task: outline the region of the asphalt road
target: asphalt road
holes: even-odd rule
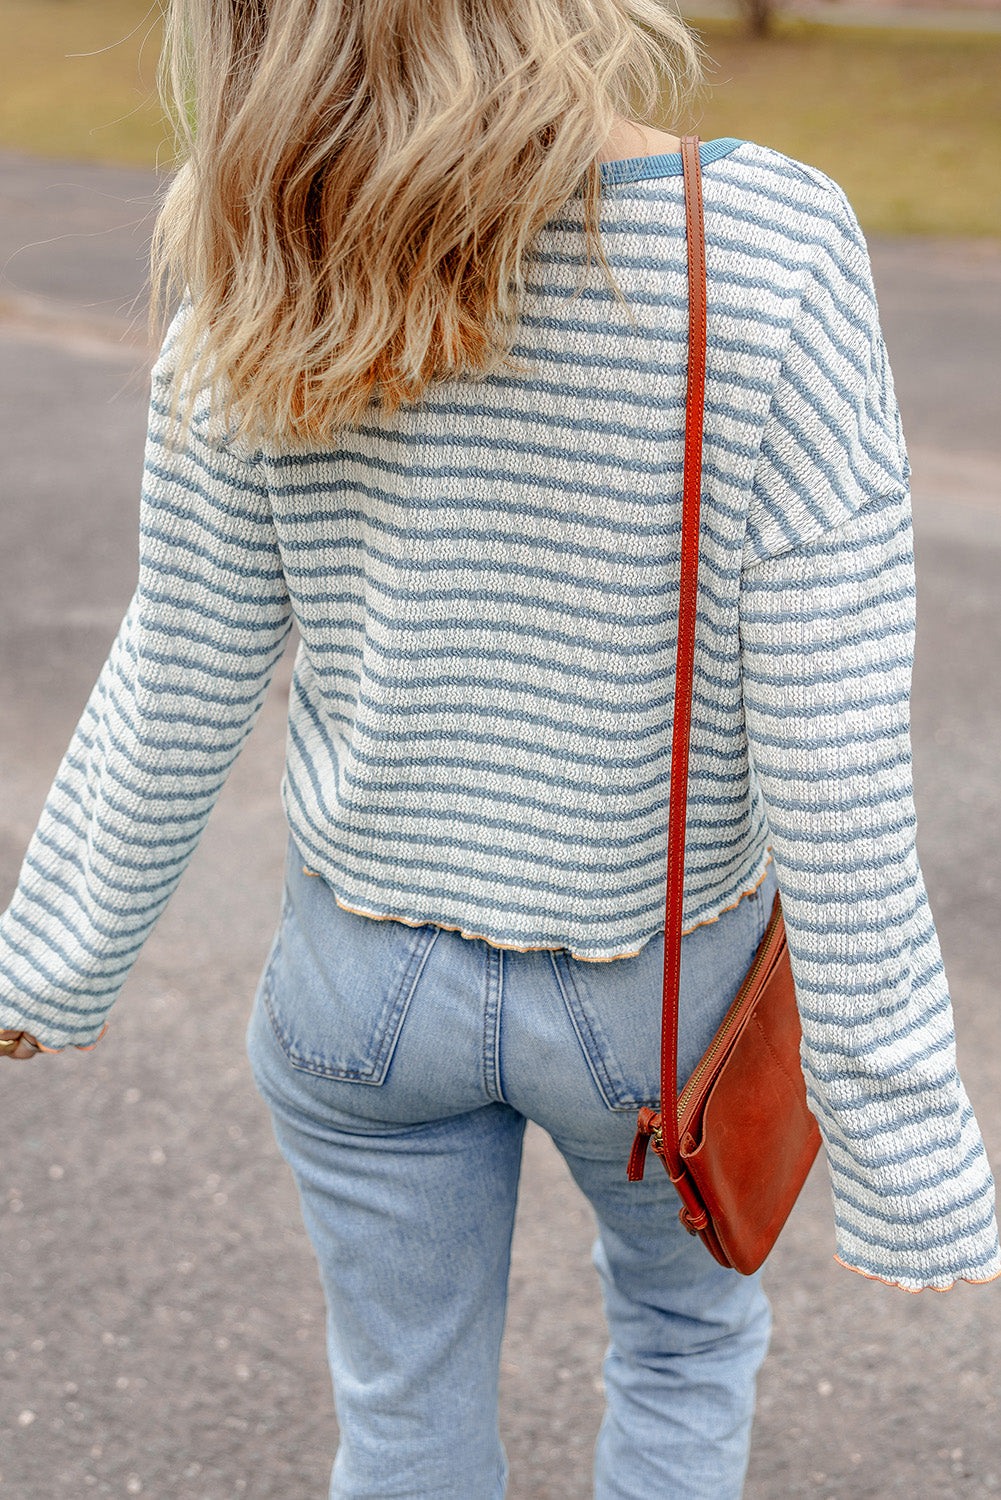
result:
[[[337,1435],[323,1347],[323,1300],[294,1192],[244,1060],[243,1031],[279,904],[285,828],[278,798],[290,658],[284,659],[255,732],[232,774],[181,886],[134,969],[101,1046],[0,1071],[0,1500],[146,1495],[161,1500],[321,1500]],[[0,155],[0,704],[0,904],[7,899],[46,792],[135,584],[138,484],[145,427],[147,353],[120,335],[141,290],[151,177],[90,166],[43,166]],[[961,1069],[994,1162],[1001,1165],[998,1016],[1001,759],[1001,504],[997,350],[1001,347],[1001,247],[955,242],[873,241],[869,248],[912,461],[919,593],[913,721],[919,850],[953,991]],[[914,1296],[863,1280],[834,1265],[830,1192],[821,1158],[768,1266],[776,1332],[763,1374],[746,1500],[980,1499],[1000,1494],[1001,1284]],[[512,1500],[582,1500],[590,1494],[590,1458],[601,1407],[599,1364],[605,1338],[590,1253],[591,1216],[545,1137],[530,1131],[516,1237],[501,1394]]]

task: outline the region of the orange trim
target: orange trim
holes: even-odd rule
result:
[[[770,852],[765,866],[758,880],[751,886],[742,891],[735,902],[730,906],[724,908],[713,917],[682,930],[682,937],[704,925],[710,925],[726,912],[733,910],[745,896],[757,890],[766,877],[770,866],[774,859]]]
[[[76,1044],[69,1044],[76,1050],[92,1050],[104,1036],[108,1029],[107,1021],[101,1031],[93,1043],[80,1045]],[[41,1052],[54,1053],[68,1049],[64,1048],[54,1048],[46,1046],[36,1041],[35,1044]]]
[[[376,914],[349,906],[332,891],[336,904],[343,910],[378,921],[396,921],[412,927],[434,925],[442,930],[459,933],[463,938],[482,941],[498,949],[521,952],[561,952],[565,949],[538,945],[520,946],[500,943],[479,934],[471,933],[463,929],[432,921],[418,921],[382,914]],[[726,912],[734,910],[742,899],[756,890],[764,880],[773,859],[770,852],[764,869],[756,882],[742,891],[733,904],[724,908],[713,917],[681,931],[684,936],[702,926],[710,925]],[[569,950],[570,956],[582,962],[605,963],[638,955],[643,950],[639,949],[627,953],[603,957],[586,957]],[[316,878],[323,878],[321,874],[303,864],[302,870],[305,875]]]
[[[835,1253],[833,1257],[835,1261],[846,1269],[865,1278],[917,1295],[924,1291],[945,1292],[952,1289],[960,1280],[975,1285],[987,1284],[1001,1278],[1001,1272],[986,1278],[959,1277],[946,1287],[934,1287],[916,1288],[905,1287],[902,1283],[889,1281],[884,1278],[864,1272],[846,1263]]]

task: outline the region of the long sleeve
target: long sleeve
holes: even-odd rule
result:
[[[91,1043],[100,1033],[111,1005],[190,859],[225,780],[259,713],[293,619],[268,502],[252,460],[211,439],[206,411],[197,410],[190,434],[180,448],[167,437],[174,323],[154,370],[140,504],[140,556],[137,588],[52,785],[27,851],[13,898],[0,919],[0,1028],[26,1028],[48,1047]]]
[[[915,616],[910,507],[906,489],[870,500],[843,526],[752,570],[744,579],[741,608],[742,669],[748,742],[767,815],[803,1031],[802,1055],[809,1103],[821,1126],[833,1188],[839,1259],[854,1270],[914,1289],[1001,1274],[993,1181],[979,1129],[956,1067],[952,1010],[940,950],[916,849],[909,724],[909,699]]]
[[[910,694],[915,628],[915,587],[907,460],[861,234],[852,215],[844,277],[824,317],[819,296],[808,297],[796,322],[763,444],[745,550],[740,599],[740,646],[745,722],[753,774],[767,816],[803,1029],[802,1060],[809,1102],[822,1131],[834,1198],[837,1258],[850,1269],[915,1291],[1001,1275],[994,1184],[977,1122],[957,1070],[952,1006],[916,848],[910,737]],[[850,342],[829,334],[833,308],[864,335],[854,369],[839,362]]]

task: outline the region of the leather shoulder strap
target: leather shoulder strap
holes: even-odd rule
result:
[[[680,585],[673,729],[670,774],[661,1073],[661,1116],[665,1155],[674,1173],[678,1172],[677,1075],[678,1014],[689,747],[699,556],[699,536],[706,355],[706,269],[699,136],[687,135],[681,141],[685,193],[689,312],[689,350],[687,378]]]

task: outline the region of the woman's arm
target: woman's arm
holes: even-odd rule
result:
[[[956,1068],[953,1014],[939,946],[916,850],[908,712],[916,615],[909,492],[903,488],[869,499],[849,521],[811,542],[746,571],[741,592],[741,639],[746,725],[754,771],[764,796],[803,1030],[802,1055],[810,1105],[822,1129],[834,1192],[838,1258],[850,1268],[912,1289],[991,1279],[1001,1273],[993,1181],[976,1120]]]
[[[838,185],[815,173],[829,187],[838,235],[822,248],[792,320],[787,350],[763,435],[748,519],[740,598],[740,633],[745,719],[752,768],[768,819],[803,1029],[802,1058],[809,1100],[822,1130],[834,1193],[838,1258],[850,1268],[913,1290],[1001,1275],[993,1181],[976,1120],[956,1069],[953,1011],[916,849],[909,706],[915,628],[915,587],[907,458],[864,237]]]
[[[45,802],[9,907],[0,919],[0,1028],[23,1028],[49,1047],[94,1042],[132,965],[195,850],[215,800],[259,712],[293,621],[267,495],[253,461],[206,437],[208,413],[200,411],[182,448],[168,443],[171,332],[154,370],[140,507],[140,556],[137,588]]]

